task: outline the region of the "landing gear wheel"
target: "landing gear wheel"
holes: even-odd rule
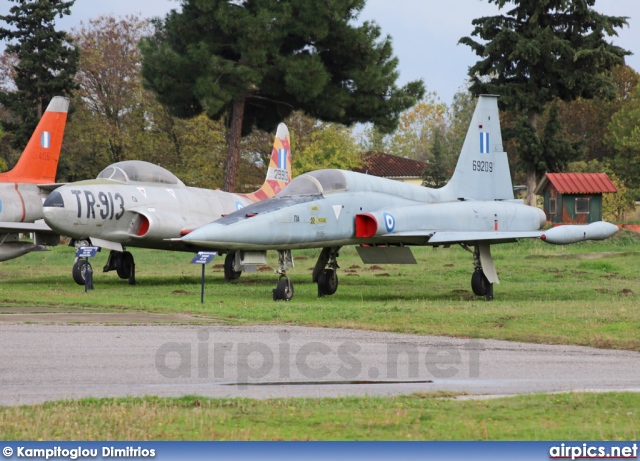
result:
[[[486,295],[490,285],[490,283],[486,277],[481,269],[474,271],[471,279],[471,283],[472,289],[474,294],[478,296],[482,296]]]
[[[234,271],[235,252],[229,252],[226,256],[224,264],[224,277],[225,281],[229,282],[229,281],[238,279],[242,275],[242,271]]]
[[[318,297],[322,297],[325,295],[333,295],[337,291],[338,285],[338,277],[336,271],[332,269],[324,269],[320,275],[319,275],[317,284],[318,286]]]
[[[287,301],[291,300],[294,294],[294,290],[293,283],[287,278],[284,277],[279,279],[277,286],[273,291],[273,297],[274,301],[282,300]]]
[[[84,259],[80,259],[74,263],[72,270],[72,276],[74,281],[79,285],[85,286],[85,280],[87,272],[88,271],[92,270],[90,263]]]
[[[116,271],[119,278],[124,279],[129,279],[133,271],[134,264],[134,260],[133,256],[130,252],[126,251],[119,255],[119,257],[116,261]]]

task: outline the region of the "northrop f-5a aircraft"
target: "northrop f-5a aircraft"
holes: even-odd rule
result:
[[[142,161],[124,161],[110,165],[93,180],[82,181],[62,186],[50,194],[43,205],[45,220],[50,227],[62,235],[72,237],[72,245],[83,246],[88,244],[112,250],[103,271],[116,270],[119,277],[135,284],[135,268],[133,255],[124,248],[134,247],[193,252],[199,249],[178,239],[179,237],[232,212],[275,195],[289,183],[291,178],[291,157],[289,133],[285,124],[279,124],[265,182],[258,191],[248,194],[237,194],[214,190],[188,187],[174,175],[162,167]],[[238,278],[245,267],[262,261],[246,261],[240,252],[228,252],[225,262],[225,279]],[[77,284],[84,284],[88,261],[81,259],[75,262],[72,273]]]
[[[53,246],[59,244],[59,236],[43,223],[43,201],[50,191],[56,187],[55,180],[70,100],[64,97],[56,96],[50,102],[48,106],[17,163],[11,171],[0,173],[0,261],[10,260],[33,251],[42,251],[47,249],[44,245]],[[34,242],[19,240],[20,233],[35,233]]]
[[[338,285],[337,268],[338,250],[345,245],[355,245],[364,263],[417,263],[410,249],[411,245],[448,246],[458,243],[473,253],[474,271],[471,280],[473,293],[493,299],[493,284],[499,282],[490,251],[490,244],[513,242],[520,238],[539,238],[549,243],[562,244],[609,237],[617,231],[617,226],[605,222],[560,227],[543,231],[546,220],[545,212],[514,199],[507,155],[503,150],[497,102],[497,96],[484,95],[479,98],[454,174],[447,185],[437,190],[343,170],[320,170],[299,176],[273,198],[254,204],[185,235],[181,240],[194,245],[227,250],[242,249],[246,257],[252,252],[258,254],[272,249],[279,250],[279,281],[272,294],[275,300],[289,300],[294,294],[293,286],[286,272],[292,265],[291,249],[308,248],[323,248],[313,272],[313,281],[318,283],[318,296],[335,294]]]

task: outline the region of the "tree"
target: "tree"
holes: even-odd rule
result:
[[[635,202],[632,193],[628,190],[623,182],[619,180],[615,174],[611,174],[611,180],[618,192],[614,193],[607,193],[603,194],[603,219],[610,221],[611,220],[619,222],[623,221],[626,214],[635,210]]]
[[[583,151],[583,141],[568,139],[559,120],[559,105],[555,102],[548,105],[546,113],[537,120],[537,127],[532,127],[528,118],[517,114],[510,114],[514,117],[505,124],[503,132],[508,141],[509,150],[513,150],[519,153],[520,161],[524,168],[532,164],[537,172],[556,172],[563,171],[569,163],[578,159]]]
[[[390,37],[381,38],[380,27],[371,21],[355,27],[354,23],[365,4],[365,0],[339,0],[323,3],[319,9],[317,3],[305,0],[182,0],[182,12],[173,11],[163,20],[155,21],[155,35],[142,41],[140,46],[144,58],[142,71],[147,87],[156,91],[159,101],[170,108],[173,114],[187,118],[204,112],[212,119],[226,119],[228,126],[228,149],[225,171],[225,190],[234,192],[241,136],[251,132],[254,127],[270,132],[296,108],[320,120],[346,124],[371,121],[388,132],[397,126],[399,114],[422,96],[424,89],[421,81],[414,81],[401,88],[396,87],[398,59],[393,56]]]
[[[520,123],[517,133],[521,146],[528,146],[528,150],[520,153],[526,168],[527,203],[535,205],[534,189],[541,165],[550,162],[552,152],[542,153],[543,144],[537,140],[537,117],[544,112],[548,103],[557,99],[569,101],[579,98],[590,99],[596,96],[610,98],[615,95],[615,87],[611,78],[611,68],[624,63],[624,58],[629,52],[606,41],[605,36],[617,35],[615,29],[627,24],[626,18],[602,15],[593,10],[594,0],[488,0],[501,8],[512,2],[515,6],[503,15],[473,19],[474,30],[471,35],[479,37],[487,43],[478,42],[469,37],[462,37],[459,42],[471,47],[481,59],[468,70],[472,79],[471,92],[477,95],[483,93],[500,94],[500,107],[513,110],[527,118],[528,123]],[[542,156],[546,162],[539,161]]]
[[[65,1],[59,0],[12,0],[18,5],[12,6],[8,15],[0,15],[0,20],[6,22],[9,27],[0,27],[0,40],[7,40],[6,54],[15,55],[17,62],[12,76],[16,91],[0,90],[0,103],[12,112],[12,119],[3,119],[2,124],[6,131],[13,134],[12,144],[16,147],[23,147],[28,141],[51,98],[57,95],[70,95],[77,86],[73,80],[77,67],[78,52],[65,32],[55,30],[55,18],[70,14],[70,9],[76,0]]]
[[[612,78],[617,90],[616,99],[610,100],[597,97],[590,100],[580,99],[567,103],[559,103],[560,112],[559,117],[563,126],[563,130],[567,136],[584,143],[584,161],[597,160],[603,161],[612,159],[615,155],[615,149],[606,142],[607,129],[614,114],[621,109],[623,105],[631,99],[633,91],[640,80],[638,73],[628,66],[617,66],[612,71]]]
[[[351,135],[351,131],[343,125],[332,123],[317,123],[306,142],[301,142],[302,148],[297,148],[298,144],[296,133],[293,133],[292,148],[292,168],[296,175],[322,168],[333,168],[351,170],[362,166],[362,157],[357,145]]]
[[[153,94],[143,90],[140,70],[141,56],[137,44],[144,35],[150,33],[150,27],[147,20],[132,15],[121,18],[110,16],[101,16],[81,25],[80,29],[72,31],[74,40],[80,50],[80,60],[76,80],[80,86],[79,93],[90,112],[100,119],[103,125],[111,162],[117,162],[125,159],[127,136],[127,126],[131,124],[131,119],[135,117],[137,109],[153,101]]]
[[[453,173],[446,165],[444,148],[442,140],[443,136],[441,129],[437,129],[434,134],[431,149],[432,160],[428,163],[427,167],[423,173],[423,186],[438,188],[443,187],[448,181]]]
[[[441,137],[446,122],[448,109],[446,105],[438,101],[435,93],[428,93],[425,98],[401,115],[398,128],[390,141],[389,153],[426,162],[430,156],[430,150],[436,132],[440,132]]]
[[[465,88],[456,93],[452,104],[449,108],[448,123],[448,129],[446,135],[447,151],[453,163],[450,167],[455,167],[455,163],[460,153],[470,125],[477,102],[477,99]]]
[[[625,103],[618,112],[613,115],[607,129],[606,141],[616,152],[611,162],[612,168],[629,188],[634,189],[634,193],[636,197],[640,197],[640,127],[638,124],[638,117],[640,117],[640,83]]]

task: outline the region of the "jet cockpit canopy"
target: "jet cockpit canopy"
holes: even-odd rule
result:
[[[110,165],[97,175],[97,179],[106,179],[126,183],[155,183],[171,185],[185,185],[176,176],[164,168],[148,162],[135,160],[129,160],[115,163]]]
[[[347,179],[342,171],[333,169],[325,169],[309,172],[297,177],[290,182],[277,196],[280,197],[287,197],[311,195],[324,195],[340,191],[345,191],[348,189],[347,184]]]

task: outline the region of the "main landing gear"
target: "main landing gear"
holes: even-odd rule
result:
[[[126,251],[122,252],[111,250],[106,264],[103,268],[103,272],[115,270],[121,279],[128,279],[130,285],[136,285],[135,272],[135,264],[133,256],[130,252]],[[74,281],[80,285],[85,285],[86,274],[88,270],[92,270],[91,264],[86,259],[79,259],[75,261],[72,270],[72,276]],[[90,244],[86,241],[78,241],[75,247],[87,246]]]
[[[225,258],[224,267],[224,278],[225,282],[229,282],[238,279],[241,275],[243,270],[236,270],[236,266],[235,262],[236,258],[236,251],[229,251]]]
[[[287,275],[286,270],[294,267],[291,250],[278,250],[278,257],[279,269],[275,271],[280,276],[276,288],[273,289],[273,300],[276,301],[280,300],[289,301],[294,296],[294,289],[293,284]]]
[[[486,301],[490,301],[494,299],[493,288],[493,283],[499,283],[493,261],[490,252],[490,245],[484,244],[476,244],[472,252],[466,245],[462,245],[466,250],[473,253],[474,271],[471,278],[471,285],[473,293],[478,296],[485,296]]]
[[[107,272],[115,270],[120,279],[128,279],[130,285],[136,285],[135,272],[135,264],[133,255],[127,251],[119,252],[111,249],[106,265],[103,268],[103,272]]]
[[[337,270],[339,267],[337,261],[339,254],[340,247],[325,247],[322,251],[315,266],[313,273],[313,282],[317,282],[318,290],[318,297],[329,296],[336,293],[338,286],[338,279]]]

